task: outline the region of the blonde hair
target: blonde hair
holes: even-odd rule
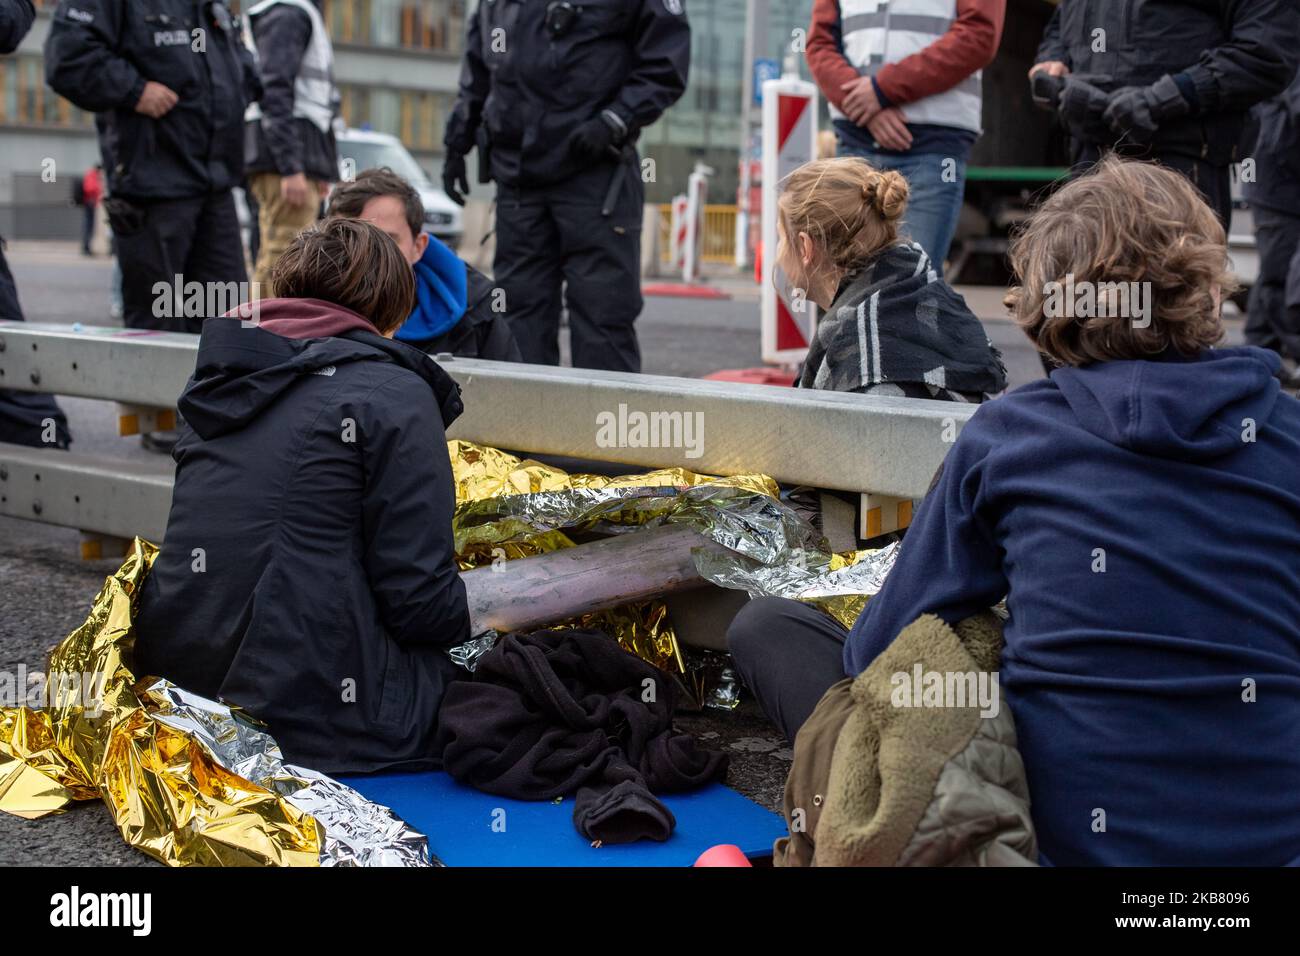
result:
[[[1238,287],[1230,274],[1223,225],[1185,176],[1155,164],[1110,157],[1045,200],[1011,244],[1009,258],[1018,283],[1005,298],[1015,320],[1042,351],[1065,365],[1079,366],[1101,361],[1152,357],[1171,347],[1188,357],[1220,342],[1224,333],[1214,295],[1215,285],[1225,297]],[[1091,315],[1061,314],[1052,306],[1053,295],[1066,285],[1094,290],[1099,306]],[[1119,315],[1113,297],[1122,284],[1141,284],[1149,312],[1137,323],[1132,315]]]
[[[906,208],[909,190],[906,179],[896,171],[879,171],[856,156],[814,160],[799,167],[785,179],[778,202],[779,217],[788,243],[793,243],[800,232],[806,233],[834,267],[842,273],[854,271],[865,261],[897,241],[899,222]]]

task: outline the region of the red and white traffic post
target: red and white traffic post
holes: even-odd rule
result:
[[[687,206],[684,217],[685,229],[683,244],[682,278],[685,283],[693,283],[699,278],[703,243],[705,206],[707,202],[708,178],[714,171],[711,167],[697,162],[688,179]]]
[[[685,251],[687,239],[687,222],[688,196],[680,194],[672,198],[671,209],[670,234],[670,256],[671,268],[675,270],[683,269],[685,264]]]
[[[762,87],[762,267],[761,334],[763,361],[776,364],[792,364],[803,361],[816,326],[816,306],[806,300],[806,290],[794,290],[776,263],[778,241],[777,202],[782,182],[793,170],[816,157],[818,94],[815,85],[788,73],[779,79],[765,81]]]

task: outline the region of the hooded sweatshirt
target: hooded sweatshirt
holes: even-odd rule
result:
[[[1279,865],[1300,863],[1300,404],[1279,392],[1276,355],[1253,347],[1206,351],[1192,360],[1117,361],[1061,370],[979,408],[948,453],[939,481],[919,509],[890,576],[855,624],[845,645],[845,672],[856,676],[910,622],[928,611],[953,624],[1005,597],[1009,613],[1001,674],[1001,704],[1011,708],[1027,773],[1043,862],[1068,865]]]
[[[468,609],[453,550],[454,489],[444,429],[461,411],[458,387],[434,361],[417,350],[381,337],[360,315],[318,300],[264,300],[256,328],[224,316],[204,323],[195,373],[178,403],[188,427],[175,449],[176,477],[165,542],[142,591],[134,646],[138,673],[162,676],[203,695],[237,704],[268,724],[288,760],[326,773],[437,766],[431,743],[445,686],[458,674],[443,650],[468,638]]]

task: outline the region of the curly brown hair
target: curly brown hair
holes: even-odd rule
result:
[[[367,318],[381,334],[386,334],[400,326],[409,316],[416,302],[416,291],[413,271],[398,247],[389,236],[370,223],[356,219],[335,218],[325,220],[299,234],[290,244],[274,265],[270,278],[278,296],[286,298],[313,298],[341,305]]]
[[[1064,365],[1079,366],[1108,360],[1149,358],[1172,348],[1189,357],[1217,344],[1224,336],[1217,300],[1237,289],[1230,272],[1224,230],[1215,214],[1185,176],[1157,164],[1121,159],[1111,155],[1046,200],[1012,241],[1009,258],[1018,283],[1005,298],[1012,315],[1041,351]],[[1062,288],[1086,291],[1093,305],[1079,314],[1068,301],[1064,310],[1058,308]],[[1140,321],[1135,321],[1128,293],[1136,289],[1148,306]]]

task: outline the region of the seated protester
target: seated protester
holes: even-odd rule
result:
[[[821,159],[802,165],[786,178],[778,203],[779,243],[776,258],[789,281],[823,311],[797,384],[806,388],[979,403],[1006,387],[1002,358],[961,296],[939,277],[919,244],[899,241],[898,226],[907,206],[908,182],[897,171],[878,171],[858,157]]]
[[[492,310],[493,281],[466,263],[439,240],[423,231],[424,207],[418,192],[404,179],[385,167],[365,170],[357,175],[354,181],[337,184],[331,196],[326,216],[360,219],[376,225],[393,239],[415,271],[418,301],[406,323],[397,331],[395,338],[431,354],[449,353],[460,357],[519,362],[523,359],[504,313]]]
[[[326,773],[437,766],[431,755],[436,715],[446,687],[459,673],[444,650],[469,638],[469,609],[453,552],[454,488],[444,429],[462,410],[458,387],[430,357],[391,338],[415,301],[413,274],[394,243],[376,227],[352,220],[330,220],[297,236],[274,266],[273,281],[281,297],[260,301],[257,326],[226,316],[204,322],[195,372],[178,404],[187,427],[175,449],[176,479],[164,545],[141,592],[135,649],[137,673],[163,676],[186,689],[236,704],[268,724],[288,760]]]
[[[1000,694],[1014,716],[1042,861],[1060,865],[1300,865],[1300,469],[1300,402],[1279,392],[1277,354],[1253,347],[1215,349],[1223,334],[1219,302],[1230,288],[1224,229],[1189,180],[1163,167],[1111,158],[1048,198],[1013,244],[1011,260],[1020,285],[1012,294],[1014,316],[1038,347],[1063,366],[977,410],[949,452],[936,485],[923,501],[884,585],[848,633],[818,611],[791,601],[760,598],[741,611],[727,635],[739,669],[767,713],[792,738],[833,682],[861,673],[902,630],[925,613],[953,625],[1007,598]],[[1073,290],[1127,282],[1129,308],[1065,309],[1056,297],[1071,275]]]

